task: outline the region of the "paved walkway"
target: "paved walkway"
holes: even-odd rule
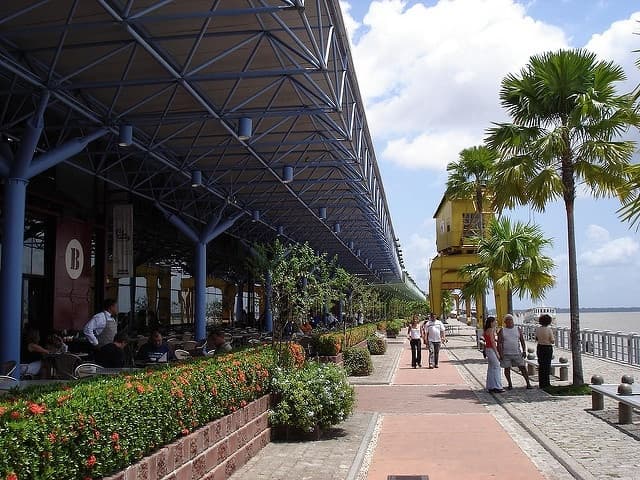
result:
[[[487,363],[475,346],[474,329],[463,327],[459,335],[450,337],[447,348],[443,351],[439,369],[411,369],[409,344],[402,338],[390,340],[387,354],[373,357],[375,371],[371,377],[354,377],[350,379],[356,388],[358,402],[355,414],[316,442],[272,442],[247,464],[232,476],[232,480],[274,479],[341,480],[387,480],[387,475],[429,475],[429,480],[450,479],[545,479],[562,480],[574,478],[591,479],[640,479],[640,422],[630,426],[617,425],[617,405],[606,399],[603,413],[590,411],[590,397],[553,397],[538,389],[526,390],[524,380],[513,372],[514,390],[501,394],[489,394],[483,390]],[[640,369],[584,356],[585,380],[595,373],[602,374],[607,382],[618,383],[622,374],[631,373],[640,382]]]

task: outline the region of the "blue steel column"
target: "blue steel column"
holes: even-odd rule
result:
[[[5,159],[9,164],[9,177],[5,182],[5,193],[3,231],[0,282],[0,361],[9,361],[13,360],[20,364],[21,326],[22,287],[22,263],[23,253],[26,192],[28,181],[28,167],[31,162],[44,126],[43,117],[50,95],[46,92],[42,97],[37,112],[29,119],[15,159]],[[16,369],[14,375],[19,375],[19,369]]]
[[[5,203],[2,246],[2,265],[0,281],[0,293],[2,300],[0,304],[0,361],[8,361],[13,360],[20,364],[21,326],[22,285],[22,266],[24,235],[24,223],[27,180],[14,178],[10,178],[5,183]],[[19,376],[19,368],[15,373]]]
[[[206,339],[206,243],[200,242],[195,242],[194,275],[194,311],[195,333],[196,341],[200,341]]]

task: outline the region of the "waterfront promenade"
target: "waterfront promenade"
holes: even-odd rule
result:
[[[483,389],[487,363],[475,346],[475,330],[461,325],[459,335],[449,337],[447,348],[443,352],[439,369],[411,369],[408,343],[402,338],[390,340],[387,355],[373,357],[375,372],[371,377],[351,377],[358,399],[355,414],[318,441],[298,442],[272,442],[247,464],[232,476],[232,480],[279,479],[332,480],[386,480],[388,475],[429,475],[429,480],[456,479],[636,479],[640,478],[640,417],[630,426],[617,425],[617,404],[611,400],[605,400],[605,411],[591,412],[591,397],[553,397],[538,389],[525,390],[524,379],[513,373],[514,389],[503,394],[489,394]],[[640,369],[584,356],[585,381],[595,373],[603,375],[607,383],[618,383],[622,375],[631,373],[640,382]],[[557,350],[555,356],[569,356],[568,352]],[[553,384],[568,383],[554,379]]]

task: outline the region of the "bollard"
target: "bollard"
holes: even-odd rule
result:
[[[633,409],[631,406],[621,402],[619,402],[619,424],[627,425],[628,424],[632,424],[632,413]]]
[[[561,366],[559,370],[560,371],[560,375],[559,379],[562,381],[567,381],[568,379],[568,367],[565,367]]]
[[[603,410],[604,408],[604,397],[601,393],[594,391],[592,391],[592,410]]]

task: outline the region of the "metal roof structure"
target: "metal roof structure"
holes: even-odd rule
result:
[[[69,138],[107,127],[111,132],[65,163],[178,215],[191,225],[206,224],[213,216],[246,213],[225,233],[247,242],[267,242],[279,236],[297,242],[307,241],[314,249],[337,256],[343,268],[372,282],[396,285],[412,298],[424,297],[406,273],[379,172],[337,0],[174,0],[32,0],[0,3],[0,132],[10,139],[20,139],[21,124],[32,114],[43,91],[50,92],[41,150],[51,150]],[[119,134],[132,128],[132,144],[123,147]]]

